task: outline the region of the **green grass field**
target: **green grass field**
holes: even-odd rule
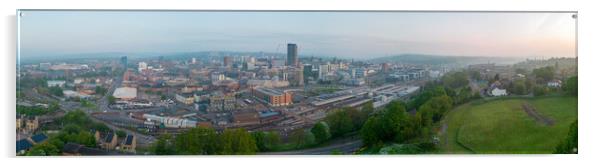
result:
[[[539,97],[530,99],[502,99],[483,102],[484,101],[477,101],[460,106],[449,112],[441,123],[442,128],[446,128],[445,132],[440,133],[441,141],[440,146],[441,153],[473,153],[496,154],[541,154],[552,153],[557,144],[566,137],[570,124],[577,119],[577,98],[573,97]],[[539,114],[554,120],[554,124],[549,126],[537,121],[526,113],[521,106],[525,101],[534,107]]]

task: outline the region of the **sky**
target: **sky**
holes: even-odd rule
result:
[[[273,52],[286,53],[286,43],[297,43],[300,55],[335,56],[346,58],[360,58],[388,56],[409,53],[457,56],[537,57],[575,57],[575,20],[571,17],[573,13],[523,13],[443,12],[254,12],[144,11],[131,12],[123,11],[21,11],[19,27],[20,57],[73,56],[79,54],[113,52],[137,53],[165,53],[207,51]]]

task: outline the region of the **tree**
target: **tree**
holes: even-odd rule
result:
[[[45,142],[43,143],[37,144],[33,146],[31,150],[26,153],[27,156],[54,156],[59,155],[59,149],[54,145],[47,142]]]
[[[563,86],[563,90],[569,94],[574,96],[578,96],[578,81],[577,76],[573,76],[573,77],[568,78],[566,82]]]
[[[536,78],[539,83],[545,83],[552,80],[554,78],[554,74],[555,70],[552,66],[546,66],[548,67],[537,68],[539,69],[534,69],[533,72],[535,74]]]
[[[467,86],[469,82],[468,77],[468,75],[464,72],[452,72],[454,73],[449,73],[444,75],[442,78],[443,85],[446,87],[453,88],[458,88],[462,87]]]
[[[171,142],[170,144],[171,136],[169,135],[164,134],[164,135],[159,136],[157,140],[153,145],[152,147],[152,151],[157,155],[171,155],[175,154],[174,147],[173,149]]]
[[[292,142],[295,146],[295,148],[299,148],[313,144],[315,140],[315,138],[311,132],[306,132],[303,128],[299,128],[294,130],[291,137],[292,137]]]
[[[175,151],[179,154],[190,154],[188,155],[197,154],[217,154],[219,150],[218,149],[218,142],[219,138],[214,130],[209,128],[193,128],[189,130],[178,135],[175,139],[174,143]]]
[[[108,98],[107,99],[109,103],[110,104],[115,104],[116,98],[114,96],[110,95],[106,97]]]
[[[534,90],[533,88],[534,96],[541,96],[546,95],[549,91],[549,89],[547,87],[543,86],[535,86]]]
[[[449,96],[441,96],[435,97],[428,101],[420,107],[428,107],[424,109],[431,111],[432,119],[433,122],[438,122],[446,111],[451,109],[453,105],[452,100]],[[419,111],[420,113],[420,108]]]
[[[111,130],[106,124],[102,123],[93,123],[91,127],[93,129],[100,132],[109,132]]]
[[[330,132],[328,126],[325,122],[320,122],[315,124],[311,131],[315,137],[317,143],[322,143],[326,141],[331,137]]]
[[[49,93],[52,95],[61,97],[64,96],[63,91],[63,89],[58,86],[54,86],[49,88]]]
[[[576,119],[571,125],[568,133],[566,138],[557,146],[554,153],[561,154],[577,154],[578,152],[578,123]]]
[[[431,104],[426,104],[422,106],[421,106],[416,114],[416,115],[419,119],[420,125],[423,126],[431,126],[433,123],[433,118],[435,114],[437,111]]]
[[[517,68],[516,70],[515,68],[515,71],[517,74],[521,74],[526,75],[527,74],[527,70],[523,68]]]
[[[96,147],[96,141],[94,135],[93,135],[87,131],[85,131],[81,128],[74,124],[69,124],[64,127],[63,130],[61,130],[57,136],[57,138],[63,142],[63,143],[72,142],[87,146],[88,147]]]
[[[74,124],[82,126],[85,126],[89,124],[90,120],[83,111],[79,110],[74,110],[76,111],[71,111],[67,113],[61,118],[61,122],[65,123],[66,124]]]
[[[475,80],[482,80],[482,77],[480,72],[475,70],[472,70],[468,73],[470,73],[470,77]]]
[[[107,89],[100,86],[96,86],[95,91],[96,94],[105,95],[108,90]]]
[[[382,128],[381,133],[381,138],[385,141],[392,141],[397,139],[401,137],[401,131],[403,124],[407,119],[407,113],[404,108],[402,103],[398,101],[394,101],[387,105],[384,114],[380,118],[380,123]]]
[[[382,141],[380,137],[381,130],[381,126],[379,123],[379,118],[375,116],[373,116],[368,119],[364,124],[361,130],[360,131],[360,135],[364,144],[368,146],[372,146],[380,144],[382,144]]]
[[[256,132],[253,132],[252,135],[254,137],[258,150],[263,152],[268,151],[274,149],[279,143],[280,145],[280,137],[278,133],[273,131],[267,132],[260,131]]]
[[[326,116],[325,120],[328,125],[333,138],[341,136],[353,130],[353,125],[352,120],[348,113],[343,110],[339,109],[335,110],[332,110],[334,111]]]
[[[430,86],[425,86],[422,93],[418,94],[409,104],[407,107],[407,109],[411,110],[412,109],[417,109],[422,105],[433,97],[441,96],[444,95],[448,95],[444,87],[436,85],[428,85]]]
[[[465,103],[471,100],[473,96],[472,91],[469,86],[463,88],[459,91],[458,95],[455,96],[455,98],[453,98],[454,104],[458,105],[461,104]]]
[[[124,137],[128,134],[124,131],[122,130],[118,130],[117,129],[116,134],[119,138],[126,138]]]
[[[226,129],[220,137],[220,154],[238,154],[236,155],[243,154],[255,154],[258,149],[256,145],[255,140],[246,130],[242,129]]]
[[[270,131],[272,132],[267,132],[265,141],[267,141],[264,143],[267,148],[272,149],[276,148],[281,142],[281,138],[279,133],[275,131]]]
[[[48,111],[52,112],[56,111],[60,109],[60,106],[58,102],[50,102],[49,104]]]
[[[512,93],[519,95],[523,95],[527,94],[527,90],[528,92],[526,85],[525,80],[519,79],[512,82],[511,85],[510,89]]]
[[[342,109],[344,110],[351,119],[352,127],[352,131],[355,131],[360,129],[363,124],[367,119],[369,115],[369,113],[365,112],[363,112],[355,108],[350,107],[346,107]]]
[[[262,131],[256,131],[258,132],[253,132],[252,135],[255,140],[257,146],[259,151],[260,151],[264,152],[269,150],[266,145],[266,136],[267,134]]]
[[[39,107],[35,106],[36,107],[31,107],[19,105],[18,106],[17,104],[16,109],[17,114],[21,115],[34,116],[43,115],[49,113],[48,109],[44,109],[43,107]]]

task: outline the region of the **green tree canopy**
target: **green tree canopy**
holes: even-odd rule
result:
[[[578,152],[578,122],[576,121],[571,124],[571,125],[568,133],[566,138],[557,146],[554,153],[561,154],[577,154]]]
[[[539,69],[534,69],[533,72],[536,77],[537,81],[540,83],[545,83],[552,80],[554,77],[555,70],[554,67],[550,66],[546,66],[548,67],[537,68]]]
[[[54,145],[47,142],[45,142],[43,143],[37,144],[33,146],[31,150],[26,153],[27,156],[54,156],[59,155],[60,150]]]
[[[216,154],[218,151],[217,147],[218,137],[216,133],[213,129],[207,128],[193,128],[189,130],[178,135],[175,139],[174,145],[175,147],[175,151],[180,154],[186,154],[190,155],[199,154]]]
[[[329,127],[332,137],[338,137],[343,135],[353,130],[353,124],[352,119],[349,114],[345,110],[341,109],[337,109],[328,114],[325,120]]]
[[[317,143],[322,143],[326,141],[331,137],[328,125],[324,122],[320,122],[315,124],[311,131],[315,137]]]
[[[563,89],[569,94],[574,96],[578,96],[578,81],[577,76],[573,76],[573,77],[568,78],[563,86]]]
[[[250,133],[243,129],[227,129],[219,136],[220,148],[220,154],[238,154],[236,155],[245,154],[255,154],[258,150],[256,145],[255,140]]]

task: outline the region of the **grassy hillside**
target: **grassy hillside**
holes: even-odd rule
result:
[[[442,153],[552,153],[555,147],[566,135],[570,125],[577,117],[577,98],[573,97],[542,97],[544,98],[522,99],[502,99],[483,102],[474,102],[460,106],[449,112],[441,123],[442,127],[446,131],[440,133],[441,143],[440,145]],[[547,124],[537,120],[525,112],[523,106],[525,104],[534,109],[540,116],[552,120],[553,124]]]

